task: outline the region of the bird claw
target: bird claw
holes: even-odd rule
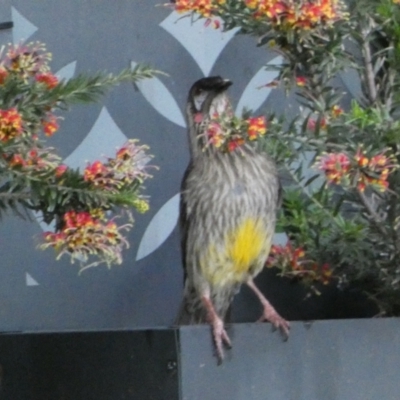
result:
[[[279,329],[283,336],[284,336],[284,340],[287,340],[289,336],[290,330],[290,323],[280,316],[275,310],[268,307],[264,309],[264,313],[263,314],[258,321],[258,322],[262,322],[267,321],[271,322],[273,326],[275,329]]]
[[[215,318],[212,322],[212,327],[214,342],[216,347],[216,351],[219,365],[221,364],[224,358],[223,345],[229,348],[232,347],[230,339],[224,327],[223,321],[219,318]]]

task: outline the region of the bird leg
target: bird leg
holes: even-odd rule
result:
[[[289,322],[282,318],[277,312],[274,308],[257,287],[252,279],[247,281],[247,285],[251,288],[259,299],[262,304],[263,308],[263,313],[258,321],[260,322],[264,321],[268,321],[272,323],[275,328],[279,329],[285,337],[287,339],[289,335],[290,326]]]
[[[224,359],[223,349],[223,344],[230,348],[231,346],[231,342],[229,337],[224,327],[224,323],[222,319],[218,316],[212,303],[209,295],[204,295],[201,299],[204,306],[207,312],[207,319],[212,328],[212,332],[214,341],[216,347],[217,357],[220,363]]]

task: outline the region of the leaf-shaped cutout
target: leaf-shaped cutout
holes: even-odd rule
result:
[[[13,44],[18,44],[25,41],[37,31],[38,27],[31,22],[15,8],[11,6],[11,17],[14,24],[12,31],[13,39]]]
[[[68,80],[72,78],[74,76],[76,67],[76,61],[74,61],[70,63],[61,68],[61,69],[54,74],[61,80]]]
[[[68,157],[64,159],[64,164],[65,164],[72,168],[80,168],[82,171],[86,166],[88,161],[92,161],[106,157],[113,157],[117,149],[127,141],[127,137],[125,135],[117,125],[105,106],[103,107],[98,117],[93,126],[82,141]]]
[[[159,25],[170,34],[186,49],[196,62],[198,66],[201,70],[204,76],[208,76],[221,53],[229,42],[241,28],[236,28],[223,32],[219,29],[215,29],[206,26],[203,19],[199,18],[196,19],[192,18],[184,17],[179,13],[174,11]],[[221,19],[213,17],[213,21],[222,23]]]
[[[150,222],[141,240],[136,257],[136,261],[143,259],[161,246],[170,235],[174,229],[177,223],[179,215],[179,201],[180,195],[178,193],[165,203],[154,216]]]
[[[264,86],[268,83],[276,79],[278,75],[278,71],[268,70],[263,66],[253,77],[248,84],[243,92],[236,109],[236,114],[240,116],[244,108],[256,111],[268,97],[272,89]],[[283,59],[280,55],[272,60],[267,64],[272,65],[280,65]]]
[[[150,103],[155,110],[172,122],[182,127],[186,126],[185,120],[179,107],[176,101],[170,92],[160,79],[155,77],[139,81],[136,84],[146,100]],[[137,65],[135,62],[131,62],[132,70]]]
[[[38,286],[39,284],[29,273],[25,273],[25,280],[26,286]]]

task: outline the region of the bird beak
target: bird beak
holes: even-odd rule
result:
[[[225,90],[233,84],[233,82],[228,79],[224,79],[219,85],[218,83],[217,90],[219,91],[223,91]]]

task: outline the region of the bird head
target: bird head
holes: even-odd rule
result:
[[[215,114],[219,115],[231,110],[231,105],[226,91],[232,84],[232,82],[219,76],[213,76],[200,79],[193,84],[189,92],[186,112],[188,120],[189,133],[190,151],[192,156],[199,154],[199,150],[203,148],[205,144],[203,135],[208,122]]]
[[[200,79],[193,84],[189,92],[188,102],[189,110],[188,109],[189,118],[194,118],[200,114],[204,118],[210,117],[216,113],[220,113],[225,111],[230,107],[230,103],[226,91],[228,87],[233,84],[230,80],[221,78],[220,76],[213,76]]]

